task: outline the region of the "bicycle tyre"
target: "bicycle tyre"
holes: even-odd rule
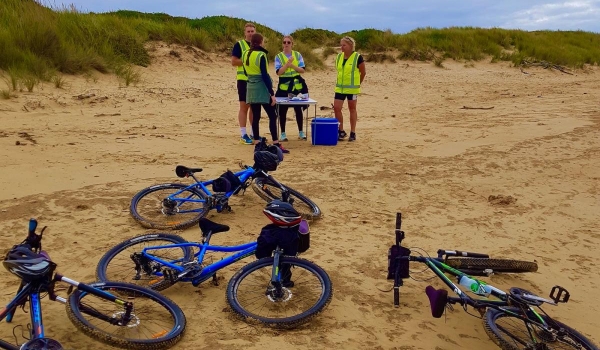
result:
[[[288,256],[280,256],[280,264],[288,264],[305,269],[316,276],[319,281],[321,289],[320,295],[314,304],[307,310],[298,314],[280,318],[259,316],[249,311],[243,306],[244,302],[240,300],[239,288],[246,277],[262,268],[268,268],[268,276],[263,275],[263,281],[265,289],[270,283],[272,265],[273,267],[274,257],[263,258],[246,265],[239,270],[230,280],[227,287],[227,300],[234,313],[246,321],[249,322],[257,321],[263,324],[274,328],[285,329],[289,329],[297,327],[308,322],[325,308],[331,300],[333,293],[331,280],[327,273],[319,266],[305,259]],[[265,298],[266,302],[268,298],[265,294],[265,290],[260,287],[254,293],[260,298]],[[296,292],[301,288],[302,284],[296,280],[293,292]],[[292,296],[289,300],[295,300]],[[305,300],[301,297],[296,299]],[[268,300],[271,304],[274,301]],[[242,293],[246,296],[247,293]]]
[[[153,242],[168,242],[172,244],[187,243],[189,242],[180,236],[174,234],[160,233],[154,234],[147,234],[134,237],[119,243],[102,256],[97,265],[96,272],[96,276],[99,281],[120,280],[130,282],[126,277],[118,277],[108,276],[107,272],[109,264],[119,253],[123,252],[129,248],[146,243]],[[171,280],[162,278],[155,283],[142,285],[142,287],[146,287],[154,290],[161,291],[175,284]],[[183,262],[188,262],[192,260],[194,256],[192,247],[180,247],[181,251],[181,257]],[[125,268],[124,272],[135,273],[135,263],[130,260],[127,262],[131,264],[131,270]],[[137,248],[133,252],[141,252],[143,248]],[[149,246],[165,245],[164,243],[160,244],[154,244],[150,243]],[[125,265],[129,266],[126,261]]]
[[[507,259],[472,258],[447,258],[444,262],[449,266],[473,276],[482,276],[486,275],[485,270],[491,270],[498,273],[518,273],[535,272],[538,270],[538,266],[536,262],[532,262]]]
[[[138,302],[146,303],[150,303],[161,306],[161,310],[166,310],[174,322],[173,328],[169,331],[164,330],[158,333],[146,333],[153,334],[152,339],[136,339],[120,337],[110,334],[106,331],[107,327],[100,328],[92,324],[83,314],[81,310],[82,300],[87,296],[97,297],[81,290],[76,291],[69,296],[66,306],[68,317],[75,326],[84,333],[93,338],[100,341],[117,347],[129,349],[166,349],[171,347],[179,341],[185,332],[186,324],[186,319],[184,314],[180,307],[172,301],[159,293],[142,287],[126,283],[108,281],[110,282],[98,282],[89,285],[102,290],[107,290],[110,294],[122,293],[128,296],[127,301],[135,301],[132,297],[133,295],[138,296]],[[134,315],[137,320],[135,324],[131,324],[124,326],[114,326],[117,327],[140,328],[147,325],[139,316],[139,313]],[[156,326],[158,320],[152,319],[151,322],[146,322],[151,326]],[[114,306],[118,305],[105,299],[96,297]],[[137,308],[137,310],[146,310],[147,308]],[[137,329],[138,334],[142,332]],[[108,324],[104,320],[104,324]]]
[[[520,319],[512,316],[496,309],[488,308],[483,321],[485,330],[489,337],[503,350],[515,350],[524,349],[524,347],[518,347],[515,345],[518,341],[510,339],[516,337],[526,343],[530,337],[524,322]],[[587,350],[598,350],[597,346],[579,332],[564,324],[548,317],[543,314],[541,317],[554,329],[563,329],[571,340],[580,345]],[[499,327],[496,322],[502,318],[508,318],[515,319],[516,324],[520,325],[523,329],[524,337],[517,337],[519,335],[511,334],[505,326]],[[556,349],[551,344],[557,342],[550,339],[551,335],[549,334],[538,333],[536,339],[550,345],[549,348]],[[521,310],[517,308],[508,308],[507,310],[520,314]],[[575,349],[578,348],[574,346],[571,348]],[[532,323],[531,327],[535,327]]]
[[[138,209],[141,200],[155,192],[159,191],[173,189],[173,192],[185,189],[188,185],[173,183],[166,183],[151,186],[142,190],[133,196],[130,205],[130,213],[135,220],[143,227],[151,229],[170,229],[174,230],[187,228],[197,224],[202,217],[206,216],[209,210],[206,200],[207,198],[206,194],[201,191],[194,188],[187,189],[188,196],[196,196],[201,200],[205,200],[205,202],[199,203],[188,202],[193,206],[200,204],[202,210],[197,212],[189,213],[189,219],[182,220],[182,222],[175,220],[162,223],[154,221],[150,218],[140,214]],[[167,215],[161,212],[162,204],[162,199],[152,200],[152,202],[156,202],[156,207],[151,211],[159,217],[164,217]],[[183,216],[178,214],[173,214],[172,217]]]
[[[281,184],[289,191],[291,197],[295,200],[293,204],[294,208],[299,212],[304,219],[311,220],[316,220],[321,217],[322,213],[319,207],[311,200],[308,197],[286,185]],[[268,202],[275,199],[281,199],[281,189],[268,178],[256,178],[252,184],[253,189],[259,197]],[[297,203],[298,200],[304,204],[307,207],[304,211]]]

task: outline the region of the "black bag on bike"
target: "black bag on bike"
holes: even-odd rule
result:
[[[279,246],[283,251],[283,255],[294,256],[298,254],[299,236],[298,226],[290,227],[280,227],[274,224],[270,224],[263,227],[260,234],[257,239],[257,247],[255,255],[258,259],[272,256],[273,251]]]
[[[223,173],[220,177],[214,180],[212,186],[214,192],[229,192],[237,188],[242,184],[238,177],[234,173],[227,169],[227,172]],[[237,194],[237,190],[234,194]]]
[[[395,279],[396,270],[398,269],[399,277],[403,279],[409,278],[409,260],[402,260],[396,259],[402,256],[409,256],[411,252],[410,249],[397,245],[392,245],[388,251],[388,272],[387,279]]]

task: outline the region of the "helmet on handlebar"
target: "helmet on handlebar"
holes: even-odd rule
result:
[[[57,265],[49,259],[48,255],[44,252],[36,253],[30,249],[27,245],[15,245],[5,256],[3,263],[4,267],[10,272],[16,275],[26,281],[41,279],[50,275]]]
[[[294,226],[299,224],[302,220],[301,216],[291,204],[276,199],[268,203],[264,209],[263,212],[273,223],[279,226]]]
[[[254,153],[254,161],[257,168],[267,171],[276,171],[277,167],[280,160],[279,160],[278,156],[268,151],[259,151]]]

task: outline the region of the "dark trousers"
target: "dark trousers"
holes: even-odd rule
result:
[[[280,122],[281,132],[285,132],[286,130],[286,117],[289,106],[285,105],[279,105],[279,118]],[[303,131],[303,107],[301,106],[294,106],[295,116],[296,114],[296,119],[299,131]]]
[[[266,104],[251,104],[250,106],[253,116],[252,127],[254,140],[260,140],[259,127],[259,123],[261,115],[261,106],[265,111],[269,119],[269,129],[272,136],[272,141],[277,141],[279,136],[277,130],[277,115],[274,107],[269,104],[265,103]]]

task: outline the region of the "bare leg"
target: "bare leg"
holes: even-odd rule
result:
[[[348,105],[350,116],[350,118],[351,132],[355,132],[357,121],[357,108],[356,110],[357,104],[357,100],[350,100],[348,101]]]
[[[334,102],[334,114],[339,123],[339,130],[344,130],[343,123],[343,119],[342,108],[344,101],[345,100],[339,100],[335,99]]]
[[[238,115],[239,126],[245,128],[247,125],[247,117],[249,110],[249,105],[244,101],[239,101],[240,106],[239,110]],[[250,110],[250,114],[248,119],[250,119],[250,125],[252,125],[252,113]]]

